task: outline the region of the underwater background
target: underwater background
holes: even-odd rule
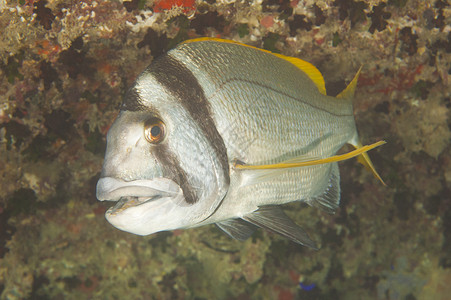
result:
[[[128,1],[0,0],[0,299],[403,299],[449,299],[451,292],[451,76],[451,11],[448,1],[390,0],[386,1],[326,0],[258,0],[254,1],[214,0],[138,0]],[[135,79],[153,59],[186,39],[202,36],[227,38],[306,60],[318,67],[325,77],[328,93],[335,96],[352,79],[359,67],[363,66],[354,103],[356,122],[363,144],[383,139],[388,143],[370,153],[375,166],[388,185],[383,185],[354,160],[340,163],[342,205],[334,215],[296,203],[285,206],[287,214],[307,231],[321,249],[315,251],[261,230],[244,242],[233,240],[212,225],[193,229],[159,233],[142,237],[119,231],[105,221],[104,212],[111,204],[97,201],[94,193],[103,160],[106,132],[117,114],[124,95]]]

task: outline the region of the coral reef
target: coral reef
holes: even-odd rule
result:
[[[447,0],[318,0],[205,0],[134,0],[130,1],[0,0],[0,299],[413,299],[447,299],[450,293],[451,267],[451,112],[451,9]],[[117,113],[123,96],[136,77],[154,58],[184,40],[200,36],[222,37],[305,59],[318,67],[324,75],[329,95],[336,95],[363,64],[354,106],[357,126],[364,143],[384,139],[389,143],[371,153],[375,165],[388,185],[383,186],[353,160],[341,163],[342,204],[333,216],[294,202],[286,212],[322,246],[319,251],[309,250],[261,230],[244,243],[230,239],[213,226],[139,237],[116,230],[102,217],[108,205],[95,200],[95,185],[100,173],[105,146],[105,135]]]

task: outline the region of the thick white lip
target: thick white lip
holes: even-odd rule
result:
[[[149,180],[143,180],[125,181],[111,177],[104,177],[99,179],[96,189],[96,195],[98,200],[103,201],[118,201],[122,198],[127,197],[142,198],[149,199],[156,196],[173,198],[181,193],[180,187],[172,180],[165,178],[156,178]]]
[[[142,180],[126,181],[111,177],[100,178],[97,184],[97,198],[101,201],[116,201],[116,203],[106,211],[105,216],[108,221],[118,229],[140,235],[147,235],[159,231],[180,228],[180,222],[186,215],[186,211],[178,208],[183,206],[184,200],[183,192],[177,183],[167,178],[156,178],[149,180]],[[180,216],[168,219],[168,217],[178,212],[182,212]]]

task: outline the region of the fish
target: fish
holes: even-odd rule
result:
[[[144,236],[163,231],[193,228],[214,223],[232,238],[243,241],[250,237],[256,229],[261,228],[280,235],[296,243],[315,249],[317,245],[304,230],[287,216],[281,205],[296,201],[334,213],[340,205],[340,191],[338,162],[356,156],[383,183],[366,152],[381,145],[384,141],[365,146],[360,143],[354,119],[352,102],[360,70],[344,91],[335,97],[326,95],[324,79],[317,68],[305,61],[233,41],[214,38],[198,38],[183,42],[171,50],[152,61],[125,95],[118,114],[107,134],[107,143],[102,171],[96,187],[97,200],[117,202],[105,212],[106,220],[122,231]],[[346,144],[352,144],[356,150],[340,155],[335,154]]]

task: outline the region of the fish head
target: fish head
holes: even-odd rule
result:
[[[213,214],[225,196],[229,185],[229,172],[224,163],[225,158],[217,155],[217,147],[196,119],[179,98],[158,82],[153,74],[145,73],[138,78],[135,85],[126,96],[120,112],[109,130],[107,137],[107,146],[101,176],[97,184],[97,198],[101,201],[117,201],[116,205],[110,208],[105,214],[108,221],[114,226],[121,230],[140,235],[146,235],[161,231],[193,227]]]

